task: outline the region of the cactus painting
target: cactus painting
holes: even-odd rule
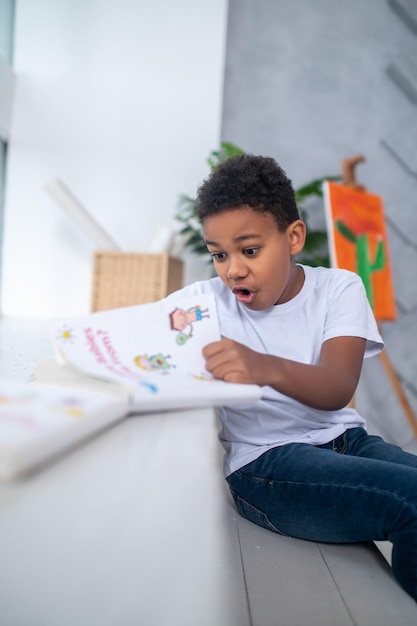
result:
[[[348,269],[359,274],[363,281],[370,304],[378,321],[393,321],[396,316],[394,295],[388,249],[388,245],[382,201],[380,197],[374,194],[328,181],[325,185],[324,192],[330,251],[332,266]]]

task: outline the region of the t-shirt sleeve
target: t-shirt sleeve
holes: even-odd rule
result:
[[[373,312],[370,306],[362,280],[357,274],[346,270],[339,270],[329,288],[327,317],[323,337],[323,341],[336,337],[345,336],[358,336],[366,339],[365,357],[371,357],[381,352],[384,346]]]

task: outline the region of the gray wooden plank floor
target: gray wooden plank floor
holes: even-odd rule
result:
[[[251,626],[411,626],[417,624],[417,604],[398,585],[392,576],[390,566],[373,543],[366,544],[334,545],[303,541],[278,535],[255,525],[241,518],[236,513],[235,522],[240,546],[249,610]]]

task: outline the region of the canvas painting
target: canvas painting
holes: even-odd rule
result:
[[[396,317],[395,300],[386,228],[382,198],[377,195],[337,183],[326,181],[324,185],[325,206],[331,262],[332,266],[351,270],[359,274],[363,281],[370,304],[378,321],[394,321]]]

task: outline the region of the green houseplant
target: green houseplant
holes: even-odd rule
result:
[[[298,261],[305,264],[315,266],[319,265],[329,267],[330,263],[326,230],[313,230],[308,227],[308,214],[306,205],[311,198],[317,197],[322,198],[322,183],[326,180],[340,180],[341,176],[326,176],[311,181],[296,189],[295,194],[298,207],[302,218],[307,223],[307,236],[303,253],[298,257]],[[194,254],[205,256],[211,261],[211,257],[204,242],[201,226],[196,216],[196,199],[184,194],[179,196],[178,211],[175,217],[182,225],[180,233],[184,238],[184,247]],[[220,149],[211,151],[207,159],[207,163],[212,171],[222,162],[233,156],[246,152],[230,142],[221,142]]]

